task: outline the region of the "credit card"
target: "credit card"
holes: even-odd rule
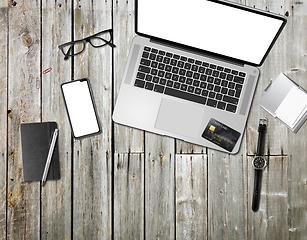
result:
[[[212,118],[211,118],[204,131],[202,135],[202,137],[211,142],[225,149],[230,152],[232,151],[235,145],[241,134],[237,131],[216,120]]]

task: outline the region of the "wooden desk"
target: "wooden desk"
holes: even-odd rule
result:
[[[261,74],[240,152],[236,155],[229,155],[177,140],[114,124],[111,117],[134,32],[134,1],[80,1],[14,0],[17,4],[13,7],[12,0],[0,0],[0,126],[1,130],[0,151],[0,239],[144,239],[307,239],[307,127],[306,123],[296,135],[275,120],[258,106],[258,100],[263,94],[264,88],[282,72],[307,89],[307,37],[306,33],[307,19],[307,0],[264,1],[258,0],[236,1],[247,5],[288,16],[288,23],[262,67]],[[23,182],[19,126],[21,122],[57,121],[60,132],[59,138],[61,177],[60,181],[49,181],[43,189],[38,182]],[[81,140],[73,141],[60,90],[60,83],[88,76],[91,82],[103,130],[102,134]],[[260,209],[256,214],[251,211],[251,198],[254,172],[250,164],[256,149],[258,121],[259,117],[268,117],[269,123],[266,146],[269,164],[264,173]],[[65,61],[57,46],[73,39],[80,39],[108,28],[114,28],[115,50],[108,47],[95,49],[87,45],[86,50],[72,60]],[[48,74],[42,72],[49,67],[53,68]]]

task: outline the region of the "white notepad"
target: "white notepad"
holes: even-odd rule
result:
[[[306,109],[307,103],[307,94],[300,89],[299,87],[295,86],[293,86],[285,98],[275,112],[278,118],[280,119],[292,128],[296,125],[298,121],[306,112],[307,108]]]
[[[271,115],[279,120],[294,132],[297,132],[302,125],[305,121],[307,117],[307,96],[306,91],[282,73],[276,79],[265,91],[266,91],[263,97],[260,99],[259,104],[262,108],[269,112]]]

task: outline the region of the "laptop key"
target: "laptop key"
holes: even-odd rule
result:
[[[237,105],[238,103],[238,99],[236,98],[225,95],[224,94],[223,101],[225,102]]]
[[[145,83],[146,82],[138,79],[137,78],[134,84],[134,86],[142,88],[144,88]]]
[[[228,94],[230,96],[234,96],[235,94],[235,90],[231,89],[229,89]]]
[[[215,69],[216,69],[217,66],[213,64],[210,64],[210,68]]]
[[[188,90],[187,89],[187,85],[185,84],[181,84],[181,85],[180,89],[184,91]]]
[[[170,65],[166,65],[165,67],[165,71],[170,72],[171,72],[172,68]]]
[[[209,91],[204,89],[201,94],[203,96],[207,97],[209,93]]]
[[[175,89],[179,89],[180,87],[180,83],[176,82],[175,82],[173,86]]]
[[[239,76],[244,77],[246,76],[246,73],[242,72],[239,72]]]
[[[153,76],[152,75],[146,75],[145,80],[150,82],[151,80],[152,82]]]
[[[233,79],[233,75],[229,74],[228,74],[226,78],[228,81],[232,81]]]
[[[235,97],[239,98],[242,90],[242,85],[238,84],[237,84],[235,88],[236,90]]]
[[[238,75],[238,71],[234,70],[233,70],[230,72],[234,75]]]
[[[140,72],[147,73],[147,74],[151,72],[150,71],[151,69],[149,67],[143,66],[142,65],[138,67],[140,68],[138,69]]]
[[[219,76],[219,72],[215,70],[214,70],[212,74],[212,76],[217,77]]]
[[[225,79],[226,77],[226,73],[222,72],[221,72],[219,76],[221,79]]]
[[[153,90],[154,84],[149,82],[146,82],[145,87],[145,89],[149,90]]]
[[[187,78],[186,80],[186,84],[192,85],[193,81],[191,78]]]
[[[195,88],[192,86],[188,86],[188,92],[193,93]]]
[[[156,58],[156,54],[151,53],[149,56],[150,61],[151,60],[155,60]]]
[[[178,81],[179,77],[179,75],[173,74],[172,77],[173,82],[174,81]]]
[[[236,112],[237,106],[231,104],[227,104],[226,111],[228,111],[234,113]]]
[[[147,52],[143,52],[142,57],[144,58],[148,58],[149,57],[149,53]]]
[[[158,63],[154,61],[151,62],[151,67],[153,68],[157,68],[158,67]]]
[[[172,87],[174,82],[170,80],[168,80],[166,85],[169,87]]]
[[[140,72],[138,72],[136,77],[139,79],[145,79],[145,74]]]
[[[194,72],[198,71],[198,66],[196,65],[192,65],[192,69],[191,67],[192,71],[196,71]]]
[[[155,93],[156,92],[163,93],[163,92],[165,88],[164,86],[158,85],[156,84],[154,88]]]
[[[147,66],[151,65],[150,64],[150,60],[143,58],[141,60],[141,64]]]
[[[243,84],[244,80],[244,78],[237,76],[235,76],[233,81],[237,83]]]
[[[213,99],[208,98],[207,105],[215,108],[217,105],[217,101]]]
[[[187,71],[186,76],[188,77],[192,77],[193,76],[193,72],[191,71]]]
[[[200,73],[204,73],[205,72],[205,68],[203,67],[199,67],[198,72]]]
[[[178,90],[166,87],[165,92],[166,95],[168,95],[181,98],[182,99],[188,100],[194,102],[202,104],[205,104],[207,99],[204,97],[203,97],[196,95],[191,94],[187,92],[183,92]]]
[[[199,95],[200,93],[201,95],[202,90],[200,88],[196,88],[194,92],[194,93]]]
[[[226,103],[220,101],[219,103],[218,101],[217,108],[224,110],[225,110],[226,106]]]
[[[144,47],[144,51],[150,51],[152,49],[150,47],[146,46]]]
[[[166,84],[166,79],[162,78],[161,78],[159,82],[159,84],[164,85]]]
[[[154,75],[152,82],[154,83],[158,83],[159,81],[159,77],[155,76]]]

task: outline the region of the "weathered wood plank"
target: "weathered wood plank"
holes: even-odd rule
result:
[[[288,170],[288,178],[289,210],[288,214],[289,228],[289,239],[306,239],[307,233],[307,221],[306,217],[307,213],[306,197],[307,175],[307,157],[306,146],[307,126],[306,122],[301,128],[297,134],[295,134],[288,130],[289,157]],[[289,11],[288,26],[286,34],[287,36],[287,43],[286,47],[288,55],[286,60],[287,64],[287,72],[284,73],[305,89],[307,89],[307,71],[306,73],[307,66],[306,62],[307,56],[307,36],[306,32],[307,18],[307,10],[306,12],[307,1],[305,0],[297,1],[291,0],[287,2],[286,9]]]
[[[197,145],[187,142],[186,142],[182,140],[176,139],[176,154],[206,154],[207,152],[207,148],[203,146]]]
[[[111,147],[112,139],[112,124],[111,120],[112,106],[112,48],[108,46],[100,48],[94,48],[88,43],[85,50],[82,54],[74,57],[74,78],[77,79],[85,77],[89,78],[101,125],[102,133],[98,135],[80,140],[74,140],[73,175],[73,238],[80,239],[109,239],[112,234],[112,185],[111,181],[112,165],[112,151]],[[112,27],[112,1],[74,1],[74,40],[81,39]]]
[[[72,156],[71,141],[71,131],[60,89],[60,84],[71,79],[71,61],[64,61],[64,56],[60,51],[57,46],[71,40],[71,1],[64,1],[60,4],[56,1],[48,1],[46,0],[42,2],[42,61],[42,71],[50,67],[53,69],[48,73],[42,75],[42,121],[53,121],[57,122],[59,130],[59,135],[58,139],[60,164],[61,179],[56,181],[47,181],[46,185],[42,190],[41,227],[41,235],[42,239],[67,239],[71,238],[71,232],[72,222],[71,215],[72,211],[71,202],[72,186],[71,177],[71,160]]]
[[[7,118],[8,114],[7,103],[7,36],[7,18],[8,4],[4,0],[0,2],[0,42],[2,43],[0,46],[0,130],[1,134],[0,139],[0,239],[6,239],[6,202],[7,172]]]
[[[259,210],[255,214],[251,209],[254,184],[254,170],[251,165],[253,157],[248,157],[248,198],[249,198],[247,211],[248,215],[248,239],[289,239],[288,198],[288,158],[284,157],[270,156],[268,159],[268,165],[263,173],[261,195]],[[303,238],[295,238],[299,240]]]
[[[216,151],[209,150],[208,161],[208,235],[210,239],[247,239],[247,215],[246,208],[248,199],[247,190],[247,180],[246,141],[246,137],[244,136],[239,153],[235,155],[231,155]]]
[[[145,239],[175,239],[175,204],[174,206],[175,196],[175,141],[173,138],[165,137],[155,134],[147,133],[145,135],[145,151],[146,155],[145,162],[145,214],[146,217],[145,222]]]
[[[39,122],[41,118],[40,62],[41,44],[40,1],[28,1],[20,2],[14,7],[9,7],[9,40],[8,93],[8,107],[11,111],[8,121],[8,183],[7,202],[8,206],[7,211],[7,233],[8,239],[40,239],[40,182],[23,182],[20,136],[20,123],[31,122]]]
[[[207,192],[208,183],[207,174],[207,155],[176,155],[176,239],[208,239],[207,233],[208,229],[207,220],[208,213],[207,204],[208,199]]]
[[[114,50],[114,104],[116,101],[123,75],[127,59],[130,49],[133,37],[135,36],[134,31],[134,1],[117,1],[113,0],[113,18],[114,40],[115,45],[118,46]],[[144,131],[128,127],[114,123],[114,153],[129,153],[144,152]]]
[[[115,154],[114,163],[114,239],[144,239],[144,225],[145,227],[144,216],[145,212],[144,207],[144,180],[144,154],[129,154]]]
[[[281,34],[272,49],[267,58],[260,69],[260,75],[259,79],[247,124],[247,143],[248,141],[247,152],[249,155],[253,155],[256,151],[258,131],[257,130],[259,118],[267,117],[269,126],[267,134],[266,147],[271,155],[280,155],[287,154],[288,150],[287,139],[287,132],[285,128],[268,113],[258,105],[260,99],[264,94],[264,89],[267,87],[271,80],[275,80],[281,72],[285,72],[287,70],[286,63],[283,59],[287,59],[288,54],[286,52],[286,32],[288,27],[286,24],[286,27]],[[270,11],[278,14],[285,15],[285,9],[284,2],[276,1],[246,0],[246,5],[260,9]]]

